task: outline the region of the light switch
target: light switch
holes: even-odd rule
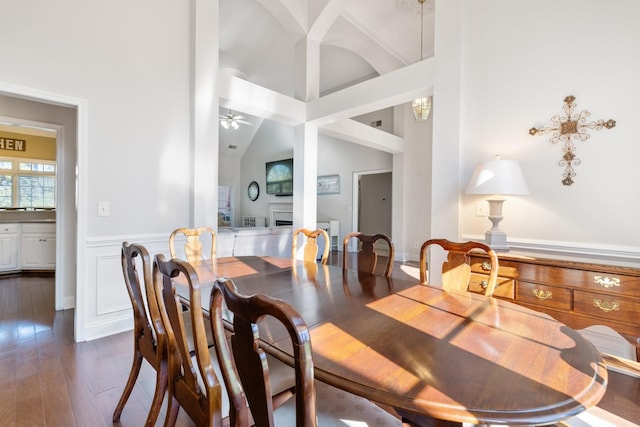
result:
[[[110,214],[110,207],[109,202],[105,201],[102,201],[98,202],[98,216],[109,216]]]
[[[481,217],[485,217],[489,215],[489,210],[488,203],[485,201],[481,201],[476,203],[476,216]]]

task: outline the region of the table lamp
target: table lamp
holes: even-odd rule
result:
[[[492,223],[492,228],[485,232],[485,241],[493,250],[509,251],[506,234],[499,229],[499,223],[503,219],[502,208],[504,200],[503,195],[524,195],[530,193],[518,162],[511,160],[501,160],[498,154],[494,160],[481,163],[476,167],[466,190],[466,194],[492,195],[488,198],[489,208],[489,219]]]

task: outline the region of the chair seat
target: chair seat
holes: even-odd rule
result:
[[[342,390],[316,380],[315,382],[318,426],[327,427],[337,427],[366,426],[370,427],[401,426],[401,420],[364,398]],[[295,400],[291,399],[274,411],[275,426],[295,426],[296,415]]]

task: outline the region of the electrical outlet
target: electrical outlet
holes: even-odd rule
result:
[[[486,201],[481,201],[476,204],[476,216],[481,217],[487,217],[489,213],[489,209],[488,204]]]

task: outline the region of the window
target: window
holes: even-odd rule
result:
[[[0,159],[0,207],[39,208],[54,208],[56,203],[56,163],[52,161],[39,160],[35,161],[24,159],[6,159]]]

